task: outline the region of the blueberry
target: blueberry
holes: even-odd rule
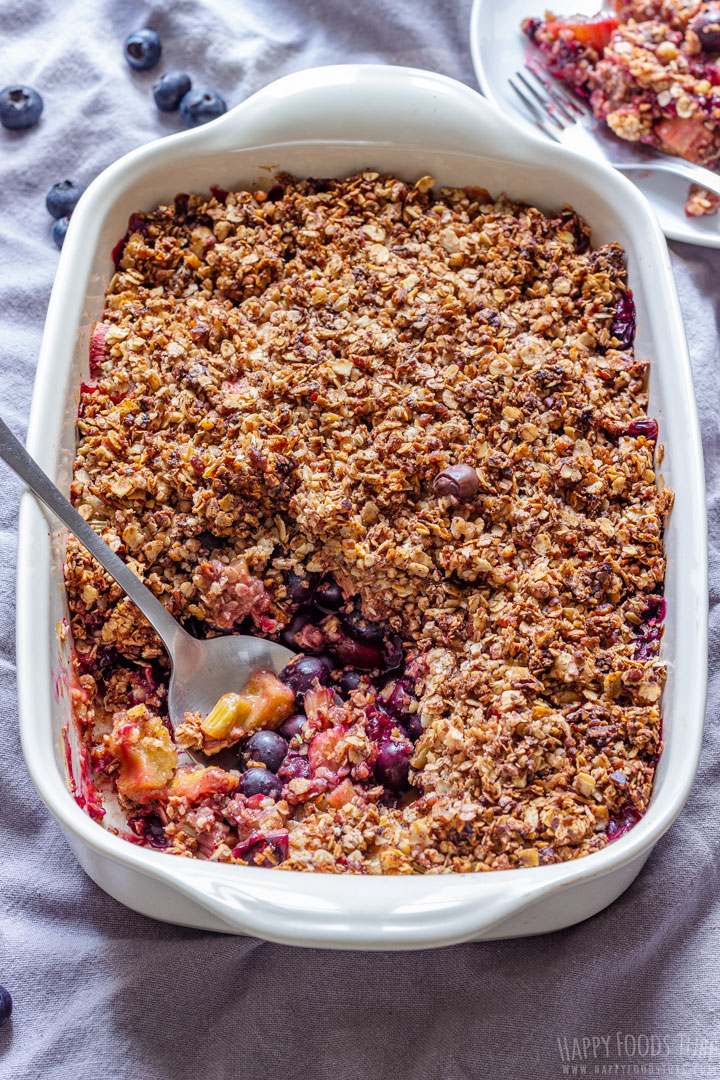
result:
[[[363,644],[374,646],[381,644],[384,636],[383,627],[378,623],[366,619],[358,612],[353,612],[349,615],[345,616],[344,621],[351,637]]]
[[[207,89],[195,89],[185,94],[180,103],[180,112],[186,127],[195,127],[217,118],[226,112],[227,108],[225,101],[217,92]]]
[[[146,840],[150,846],[159,849],[163,849],[169,846],[170,842],[165,833],[165,827],[159,816],[152,813],[146,816],[137,818],[129,822],[131,827],[135,833]]]
[[[33,89],[27,86],[15,85],[4,88],[0,93],[0,123],[7,128],[13,130],[25,129],[33,126],[38,122],[43,110],[43,101],[39,94]]]
[[[11,994],[2,986],[0,986],[0,1027],[7,1023],[11,1017],[13,1004]]]
[[[342,607],[344,600],[342,590],[335,580],[331,578],[327,578],[318,585],[313,596],[313,604],[322,611],[329,614],[335,613]]]
[[[58,249],[62,248],[70,221],[70,216],[64,216],[54,221],[52,228],[52,237]]]
[[[611,322],[609,330],[611,337],[617,338],[619,349],[626,349],[631,347],[634,340],[636,328],[636,310],[631,290],[627,290],[619,298],[615,315]]]
[[[410,739],[415,743],[422,734],[424,729],[422,723],[419,713],[415,713],[411,714],[406,718],[405,725]]]
[[[324,636],[322,630],[314,624],[314,620],[317,616],[309,609],[300,609],[293,617],[290,622],[281,632],[279,636],[281,643],[290,649],[315,652],[321,650],[324,646]]]
[[[690,23],[690,29],[697,35],[702,51],[711,53],[720,51],[720,6],[714,4],[709,6],[694,18]]]
[[[384,669],[388,671],[393,671],[401,666],[404,661],[404,655],[401,638],[396,633],[391,633],[385,638],[382,648],[382,661]]]
[[[381,703],[388,713],[395,718],[401,720],[405,723],[410,713],[410,706],[413,700],[409,681],[405,679],[399,679],[385,687],[381,695]]]
[[[280,796],[283,784],[274,774],[263,767],[252,767],[242,774],[239,783],[239,792],[249,798],[258,794],[276,799]]]
[[[410,756],[412,751],[411,743],[403,739],[392,739],[382,744],[375,765],[375,778],[386,787],[395,790],[400,790],[407,786]]]
[[[359,687],[363,679],[363,675],[359,671],[352,669],[347,669],[342,672],[340,683],[340,689],[342,694],[348,695]]]
[[[259,730],[252,735],[245,746],[246,759],[262,763],[271,772],[276,773],[286,754],[288,746],[286,740],[278,733],[268,730]]]
[[[169,112],[177,110],[182,99],[191,89],[191,79],[186,73],[179,71],[170,71],[162,75],[160,79],[153,87],[153,94],[156,106],[159,110]]]
[[[319,574],[308,573],[304,576],[300,576],[292,570],[287,570],[284,574],[288,597],[292,603],[299,606],[308,603],[316,587],[319,578]]]
[[[302,699],[305,693],[315,686],[316,680],[320,685],[327,686],[330,682],[330,670],[326,662],[318,657],[301,655],[284,668],[279,677],[284,682],[293,690],[298,698]]]
[[[304,714],[296,714],[287,719],[279,726],[278,731],[285,740],[291,740],[295,735],[300,734],[307,718]]]
[[[132,33],[125,39],[124,48],[126,60],[133,69],[142,71],[152,69],[158,62],[161,55],[162,47],[160,38],[156,31],[149,28],[143,28]]]
[[[330,648],[337,657],[340,664],[350,666],[364,670],[372,670],[381,666],[382,656],[379,648],[363,644],[355,640],[340,630],[335,633],[333,638],[330,642]]]
[[[51,216],[55,219],[71,215],[85,189],[83,185],[76,184],[73,180],[66,179],[53,185],[46,196],[46,207]]]

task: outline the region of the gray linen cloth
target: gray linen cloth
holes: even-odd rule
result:
[[[716,314],[720,252],[674,245],[673,259],[690,341],[705,446],[711,535],[711,645],[709,719],[700,774],[684,812],[656,849],[640,878],[615,905],[581,926],[549,936],[410,954],[363,954],[300,950],[166,925],[138,916],[103,894],[81,871],[26,776],[17,733],[13,625],[18,484],[0,465],[0,586],[3,604],[0,675],[0,980],[15,996],[14,1022],[0,1031],[0,1080],[66,1080],[78,1076],[116,1080],[227,1080],[302,1076],[314,1080],[363,1080],[367,1078],[549,1080],[565,1075],[682,1076],[684,1080],[720,1077],[720,889],[720,743],[716,715],[720,689],[717,668],[720,453],[720,379]],[[121,153],[179,127],[177,116],[157,114],[149,94],[157,73],[131,74],[124,61],[121,42],[129,31],[150,23],[164,39],[161,69],[186,68],[198,85],[216,86],[232,105],[274,78],[308,66],[347,61],[379,61],[431,68],[475,85],[467,43],[470,0],[175,0],[171,3],[102,0],[0,0],[0,86],[16,81],[38,87],[46,101],[39,127],[17,136],[0,129],[0,368],[2,412],[18,434],[24,435],[44,315],[57,260],[43,199],[52,182],[69,176],[86,183]]]

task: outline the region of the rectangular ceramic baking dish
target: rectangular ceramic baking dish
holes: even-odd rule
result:
[[[231,866],[173,857],[128,843],[86,816],[69,791],[61,730],[71,711],[67,666],[56,628],[66,614],[62,576],[63,534],[29,493],[23,496],[20,522],[17,637],[22,747],[33,782],[87,873],[112,896],[143,914],[172,922],[308,946],[377,949],[432,947],[467,940],[536,934],[571,925],[603,909],[629,885],[686,800],[696,770],[702,731],[706,678],[706,531],[702,456],[687,348],[665,240],[645,199],[623,176],[517,130],[475,92],[443,76],[417,70],[378,66],[343,66],[306,71],[277,81],[212,124],[143,146],[111,166],[90,186],[73,215],[52,293],[38,366],[27,448],[67,492],[70,478],[78,388],[86,373],[89,329],[101,315],[104,290],[113,272],[110,251],[126,229],[129,214],[171,199],[179,191],[206,191],[211,183],[233,189],[266,181],[278,169],[314,176],[341,175],[364,169],[393,172],[411,181],[430,172],[441,185],[480,185],[549,210],[570,202],[592,224],[594,244],[615,240],[625,247],[638,314],[637,351],[652,359],[650,413],[658,418],[665,451],[661,475],[677,492],[667,536],[667,618],[663,649],[670,670],[664,697],[664,749],[649,810],[637,826],[601,852],[565,864],[471,875],[380,877],[316,875]]]

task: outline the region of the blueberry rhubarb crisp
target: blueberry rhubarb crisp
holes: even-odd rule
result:
[[[595,17],[559,18],[547,11],[544,18],[526,18],[522,27],[538,46],[548,70],[579,94],[588,98],[594,113],[621,139],[647,144],[713,169],[720,169],[720,3],[695,0],[614,0],[614,11],[603,11]],[[720,199],[706,190],[693,188],[685,208],[690,217],[716,212]]]
[[[88,809],[102,817],[102,800],[118,799],[127,823],[120,835],[169,853],[236,864],[339,873],[445,873],[529,867],[572,859],[601,849],[643,816],[661,748],[663,532],[672,497],[656,480],[657,423],[647,415],[647,359],[634,356],[635,313],[622,250],[615,243],[593,250],[587,225],[569,208],[547,214],[476,187],[438,190],[427,175],[414,183],[369,172],[339,181],[279,177],[264,190],[177,196],[172,204],[132,216],[90,345],[90,380],[81,387],[72,497],[80,512],[194,636],[248,632],[283,642],[298,654],[279,676],[265,670],[219,700],[212,712],[176,718],[174,735],[166,712],[168,668],[162,645],[137,609],[71,537],[65,567],[76,675],[74,696],[85,761],[100,793]],[[182,763],[187,746],[209,754],[207,768]],[[236,767],[221,768],[212,755],[230,748]]]

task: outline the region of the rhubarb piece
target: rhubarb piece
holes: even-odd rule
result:
[[[545,30],[552,36],[557,37],[560,32],[564,30],[570,31],[574,37],[581,45],[592,48],[601,55],[609,43],[619,24],[618,18],[611,16],[599,15],[588,19],[578,16],[568,20],[552,19],[544,24]]]
[[[350,779],[346,777],[327,797],[328,805],[334,809],[338,809],[353,799],[357,793]]]
[[[334,692],[331,688],[319,686],[305,694],[304,705],[306,717],[311,720],[324,720],[329,716],[329,711],[335,704],[335,696]]]
[[[185,798],[190,804],[195,804],[213,795],[228,795],[237,788],[239,781],[239,775],[213,766],[204,768],[179,768],[170,783],[168,791],[169,797]]]
[[[631,422],[624,432],[625,435],[631,437],[638,437],[642,435],[650,441],[656,442],[658,434],[658,422],[651,418],[641,418]]]
[[[250,699],[239,694],[230,692],[222,696],[210,712],[201,722],[201,729],[204,735],[212,739],[225,739],[235,727],[241,730],[240,726],[248,719],[252,706]]]
[[[202,734],[213,740],[232,738],[234,742],[260,728],[277,728],[281,722],[291,715],[294,707],[294,695],[291,689],[277,678],[271,671],[254,672],[241,694],[231,693],[225,694],[200,724]]]
[[[620,297],[615,315],[610,326],[610,334],[617,340],[619,348],[626,349],[631,347],[634,341],[636,326],[636,319],[635,306],[631,290],[627,290]]]
[[[118,761],[117,788],[119,793],[132,801],[143,804],[167,795],[167,786],[177,768],[178,756],[169,731],[160,718],[150,712],[145,705],[139,705],[117,714],[108,743],[109,750]]]
[[[655,133],[663,143],[663,148],[669,152],[695,162],[699,162],[702,156],[702,152],[713,143],[713,134],[702,120],[695,118],[682,119],[678,118],[667,118],[656,123],[654,129]]]
[[[89,365],[91,375],[96,376],[100,365],[106,360],[107,356],[106,335],[109,328],[107,324],[99,322],[94,325],[91,335],[89,349]]]
[[[256,622],[270,605],[270,596],[260,580],[250,574],[243,559],[227,563],[218,558],[200,563],[193,577],[193,583],[202,596],[208,619],[214,626],[223,629],[230,629],[250,615]]]
[[[335,776],[341,767],[347,760],[347,745],[345,741],[345,728],[341,725],[337,725],[316,735],[309,745],[308,754],[310,769],[313,774],[322,769]]]

